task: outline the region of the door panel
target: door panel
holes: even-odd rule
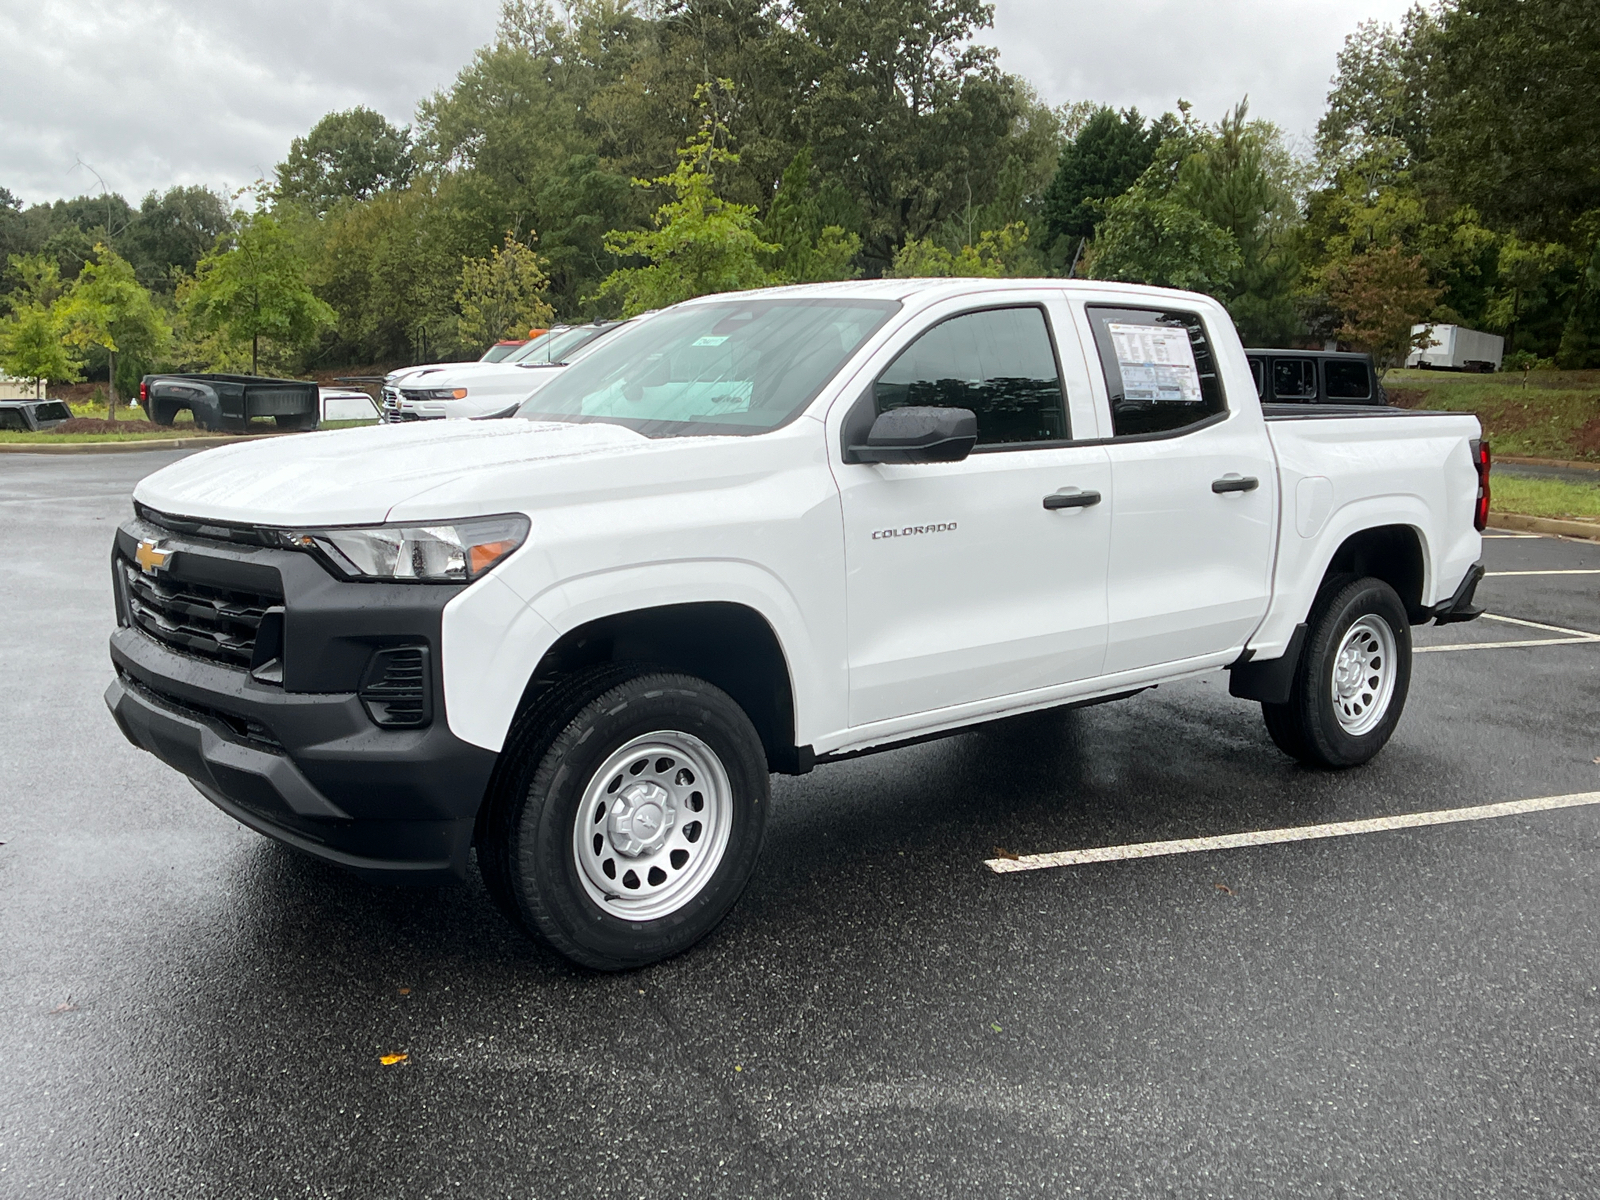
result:
[[[1106,636],[1106,571],[1111,529],[1109,456],[1103,447],[1087,446],[977,453],[957,464],[843,466],[841,479],[846,537],[851,726],[1093,677],[1101,672]],[[1045,497],[1065,489],[1100,492],[1103,501],[1091,507],[1045,509]]]
[[[1246,374],[1232,380],[1237,404],[1232,410],[1205,318],[1186,307],[1163,311],[1135,303],[1122,308],[1111,301],[1084,307],[1086,330],[1096,349],[1114,433],[1108,448],[1115,499],[1108,570],[1108,646],[1103,670],[1111,674],[1218,654],[1242,645],[1264,615],[1269,604],[1275,537],[1277,471],[1265,426]]]

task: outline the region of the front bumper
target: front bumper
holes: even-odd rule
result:
[[[430,678],[432,721],[420,728],[379,728],[358,693],[364,665],[375,651],[399,645],[427,645],[436,664],[442,606],[458,588],[345,583],[334,579],[311,558],[298,552],[218,545],[185,538],[137,520],[119,529],[117,558],[125,557],[140,538],[154,533],[175,552],[175,573],[216,579],[248,575],[259,585],[264,572],[277,572],[284,608],[283,683],[254,678],[248,670],[174,649],[129,622],[124,588],[118,590],[119,625],[109,645],[116,676],[104,698],[127,739],[181,772],[214,804],[252,828],[372,879],[426,884],[464,877],[476,818],[496,755],[449,732],[439,672]]]

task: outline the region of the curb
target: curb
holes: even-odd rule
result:
[[[191,437],[122,442],[46,443],[0,443],[0,453],[69,454],[100,454],[195,448],[200,449],[279,436],[270,433],[207,437]]]
[[[1600,472],[1600,463],[1515,456],[1505,456],[1496,454],[1493,458],[1494,463],[1506,463],[1516,465],[1554,467]]]
[[[1515,514],[1490,512],[1488,526],[1494,528],[1600,541],[1600,522],[1553,519]]]

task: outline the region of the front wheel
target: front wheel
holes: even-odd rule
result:
[[[600,970],[622,970],[647,965],[683,951],[707,935],[729,912],[749,881],[764,838],[770,783],[762,742],[745,712],[721,690],[698,678],[676,674],[634,674],[610,667],[566,690],[567,701],[539,712],[507,745],[509,760],[497,778],[479,840],[479,857],[486,883],[503,910],[547,946],[576,963]]]
[[[1407,613],[1398,595],[1388,583],[1369,577],[1327,587],[1314,608],[1305,645],[1286,705],[1262,704],[1267,731],[1280,749],[1308,764],[1342,769],[1366,763],[1388,742],[1403,710],[1409,687],[1412,651]]]

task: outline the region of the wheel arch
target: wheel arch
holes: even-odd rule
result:
[[[1329,580],[1339,575],[1370,576],[1383,580],[1395,590],[1405,607],[1408,618],[1414,625],[1426,622],[1432,615],[1425,603],[1428,578],[1426,551],[1422,533],[1414,526],[1407,524],[1389,524],[1370,527],[1348,534],[1331,555],[1317,589],[1319,594]]]
[[[770,769],[784,773],[801,773],[812,766],[811,748],[796,746],[794,675],[778,635],[766,616],[747,604],[731,601],[705,600],[628,609],[596,617],[562,633],[543,654],[529,679],[517,711],[520,716],[556,681],[576,671],[610,662],[632,662],[700,677],[724,691],[747,713],[761,738]]]

